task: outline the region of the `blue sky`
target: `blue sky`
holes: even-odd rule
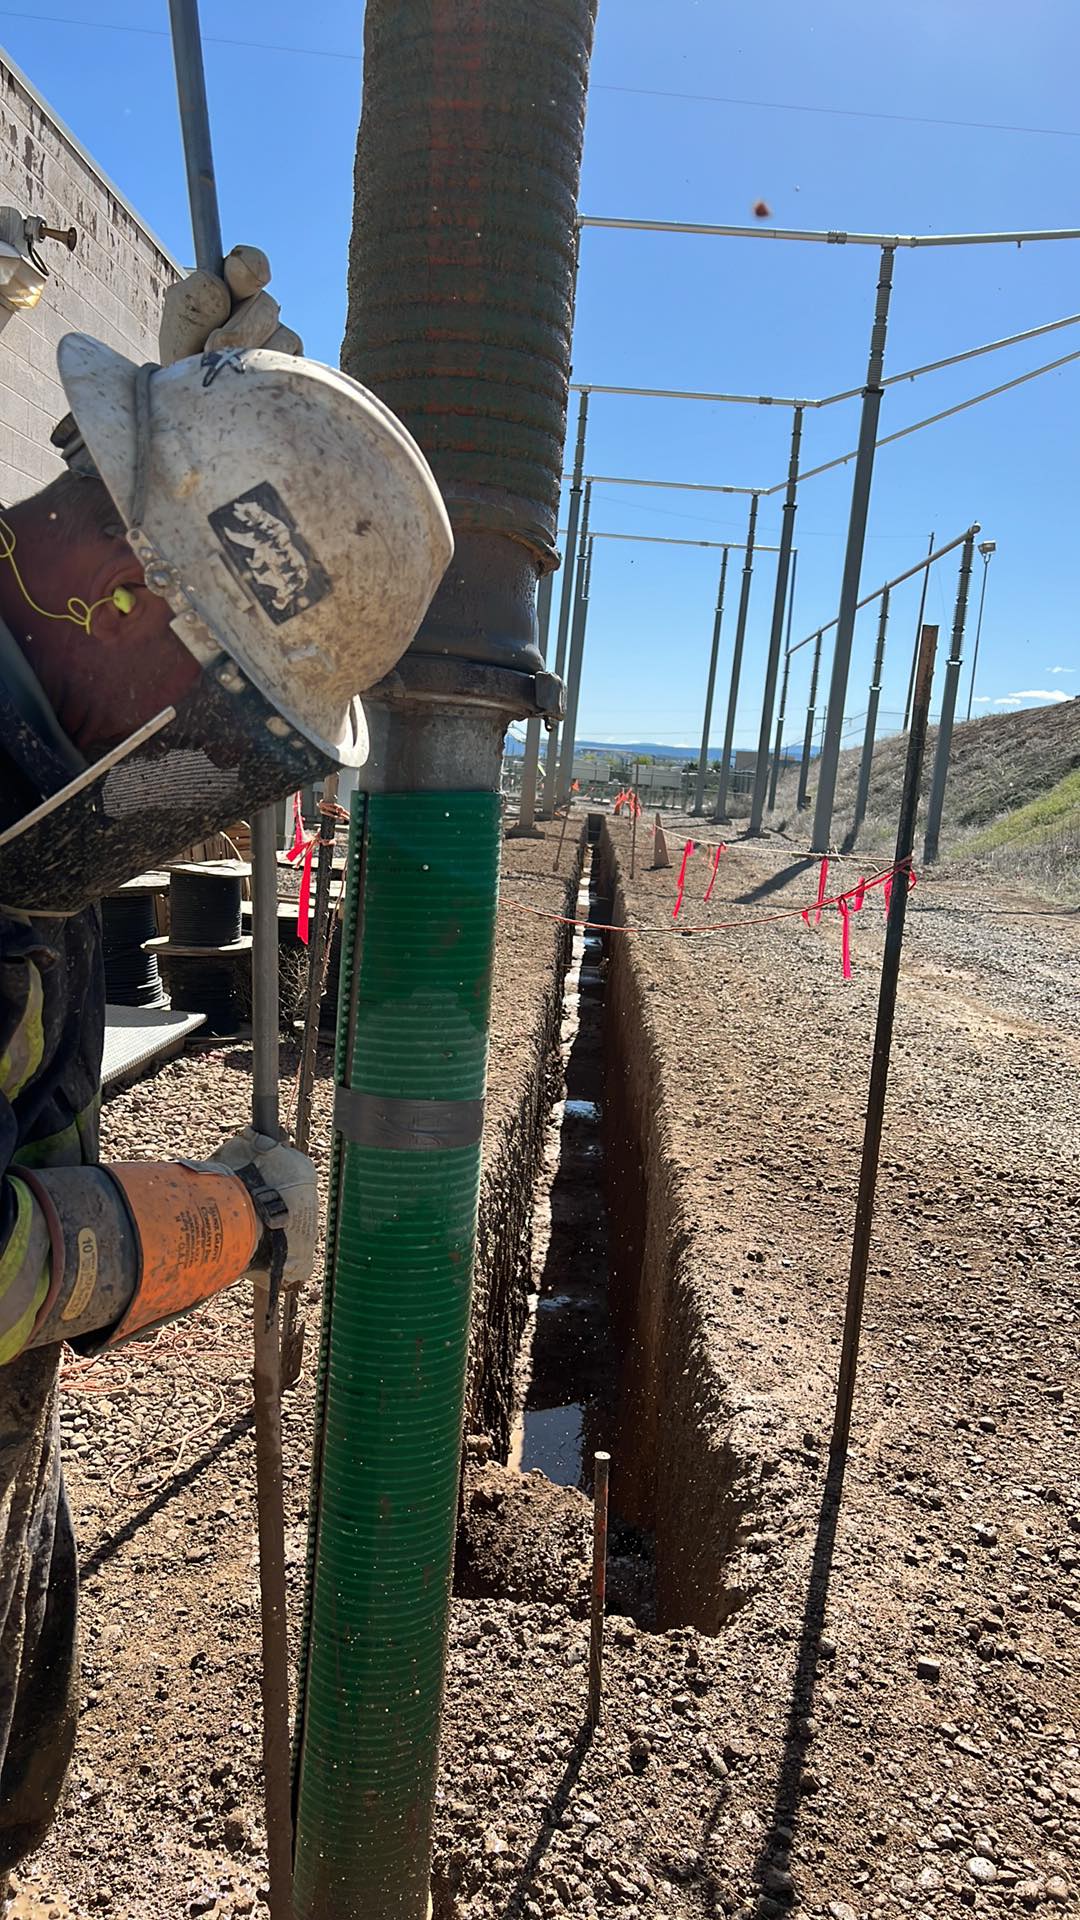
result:
[[[883,10],[859,0],[774,0],[768,9],[724,7],[711,0],[601,0],[581,198],[583,213],[743,224],[763,197],[780,226],[898,232],[1001,230],[1079,225],[1080,108],[1075,101],[1080,25],[1072,0],[1031,0],[1021,15],[1005,0],[900,0]],[[818,395],[862,381],[878,255],[872,250],[590,231],[583,238],[574,377],[593,382]],[[976,518],[997,545],[988,584],[976,713],[1011,699],[1080,692],[1075,581],[1079,362],[880,453],[863,572],[864,591],[915,561],[933,528],[944,542]],[[342,331],[360,73],[360,0],[322,0],[301,10],[283,0],[201,0],[225,240],[252,240],[269,250],[286,316],[317,356],[336,362]],[[179,259],[191,253],[165,0],[28,0],[0,11],[0,40]],[[697,740],[719,555],[704,549],[597,543],[579,732],[584,736]],[[1080,309],[1080,242],[898,253],[886,368],[894,372]],[[757,486],[784,477],[790,416],[779,411],[597,397],[591,405],[589,467],[598,472]],[[798,514],[797,638],[836,612],[851,468],[806,483]],[[594,527],[695,539],[741,539],[746,509],[733,499],[605,488],[594,491]],[[885,433],[1080,345],[1080,327],[890,391],[882,411]],[[774,563],[762,555],[754,587],[736,742],[755,743]],[[914,586],[894,595],[882,704],[885,723],[901,709],[918,599]],[[804,465],[854,446],[857,404],[806,417]],[[863,711],[875,630],[872,611],[857,628],[848,711]],[[956,571],[945,560],[931,584],[928,617],[950,623]],[[726,685],[738,573],[730,576],[721,680]],[[810,648],[794,667],[790,711],[805,703]],[[776,542],[780,501],[763,504],[758,539]]]

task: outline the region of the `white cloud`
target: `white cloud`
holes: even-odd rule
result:
[[[1074,668],[1058,665],[1050,669],[1051,675],[1071,674],[1075,672]]]
[[[974,704],[991,704],[991,696],[974,696]]]
[[[1021,704],[1021,697],[1017,695],[996,698],[992,703],[998,707],[1004,707],[1015,706]]]
[[[1023,690],[1010,697],[1022,701],[1044,701],[1054,703],[1066,701],[1072,697],[1061,690],[1044,690]]]

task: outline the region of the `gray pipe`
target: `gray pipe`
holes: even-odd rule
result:
[[[929,579],[929,558],[933,553],[935,535],[933,530],[929,536],[928,561],[923,573],[914,643],[905,706],[902,731],[908,730],[913,697],[917,665],[921,643],[921,634],[924,618]]]
[[[797,406],[793,415],[786,494],[782,514],[782,523],[758,745],[748,831],[751,836],[761,835],[769,775],[769,749],[783,631],[794,526],[797,507],[797,490],[803,409]]]
[[[723,614],[729,549],[725,548],[722,555],[717,601],[714,617],[704,714],[701,751],[698,765],[692,814],[699,817],[704,811],[704,801],[707,773],[708,748],[719,646]]]
[[[881,385],[895,252],[889,244],[882,249],[866,382],[864,391],[829,696],[817,787],[811,851],[824,854],[829,850],[838,765],[874,463],[875,446],[882,396]]]
[[[941,825],[951,749],[953,727],[962,660],[962,649],[975,538],[975,529],[965,538],[960,565],[950,653],[947,662],[936,750],[928,804],[923,859],[926,866],[938,860]]]
[[[759,500],[755,493],[750,504],[737,622],[733,651],[730,687],[716,809],[712,819],[718,823],[727,820],[727,798],[734,729],[753,570],[754,543]]]

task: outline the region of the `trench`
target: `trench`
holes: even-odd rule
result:
[[[748,1596],[742,1547],[760,1520],[762,1465],[740,1440],[731,1383],[717,1378],[704,1335],[707,1299],[695,1282],[693,1238],[668,1145],[644,987],[630,939],[587,926],[574,928],[561,981],[561,1018],[554,1060],[537,1069],[550,1092],[536,1164],[513,1381],[500,1396],[513,1410],[507,1443],[494,1445],[495,1461],[467,1468],[458,1591],[488,1597],[561,1599],[583,1612],[594,1452],[612,1454],[609,1611],[629,1613],[643,1629],[688,1625],[716,1634]],[[601,815],[591,815],[575,913],[590,922],[619,924],[624,917],[617,854]]]

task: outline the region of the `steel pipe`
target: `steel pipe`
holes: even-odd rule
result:
[[[972,530],[964,542],[960,565],[949,657],[947,661],[933,770],[927,809],[927,820],[923,855],[924,865],[933,864],[938,859],[944,800],[950,759],[955,711],[962,661],[962,650],[976,530]]]
[[[713,819],[718,823],[727,820],[727,799],[735,720],[752,581],[758,498],[754,496],[750,503],[736,630],[734,639],[730,685],[716,809]]]
[[[757,760],[755,767],[748,832],[753,837],[762,833],[769,772],[769,752],[780,655],[783,642],[789,571],[797,505],[797,479],[802,429],[802,409],[796,409],[793,416],[786,495],[782,516],[782,525],[763,696]]]
[[[728,550],[723,552],[713,625],[704,712],[701,749],[696,778],[692,813],[697,817],[703,813],[707,771],[708,749],[720,636],[722,625],[728,561]]]

